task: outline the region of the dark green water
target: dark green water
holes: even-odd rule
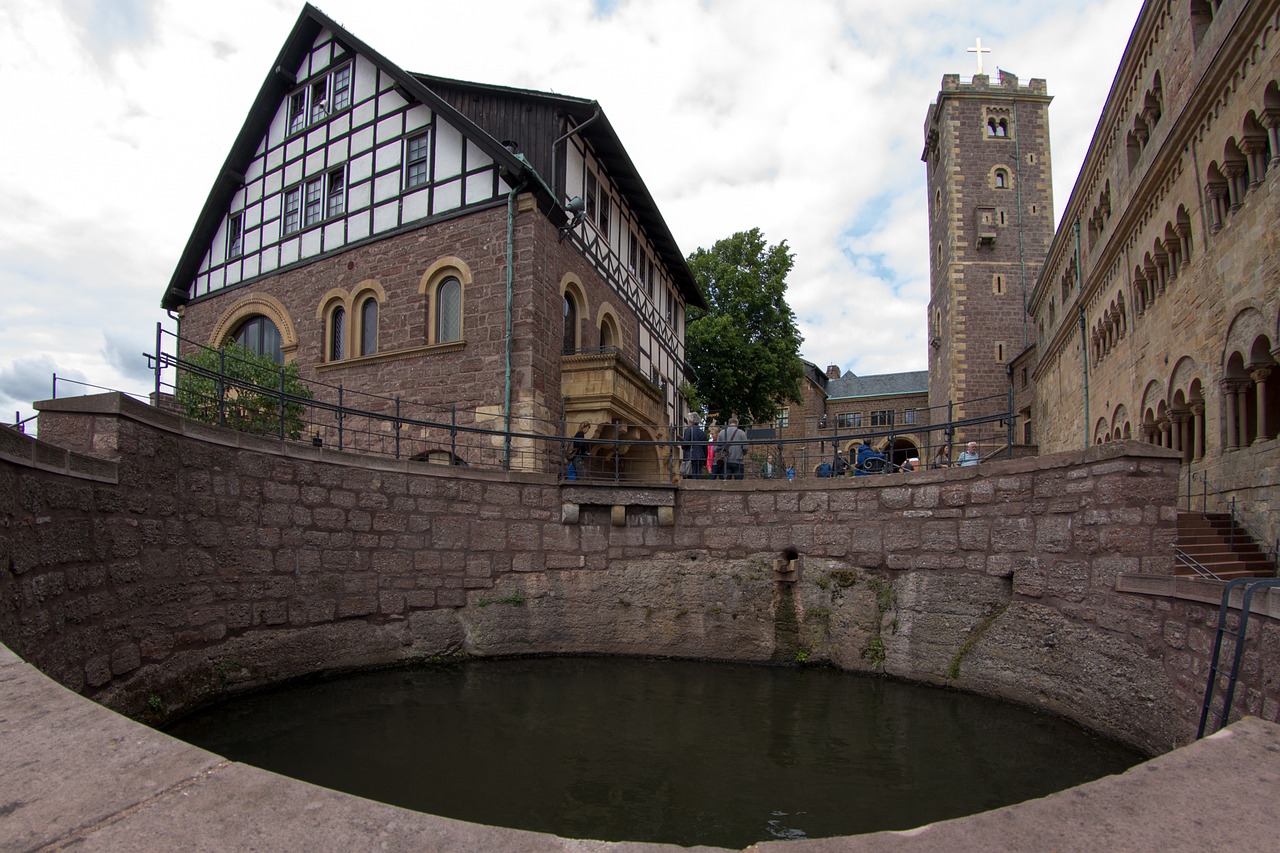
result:
[[[538,658],[471,662],[456,668],[382,671],[287,687],[236,700],[177,723],[168,732],[228,758],[368,798],[453,818],[585,838],[742,847],[761,840],[833,836],[912,827],[1023,801],[1127,769],[1144,757],[1104,741],[1064,721],[979,697],[817,668],[791,668],[617,658]]]

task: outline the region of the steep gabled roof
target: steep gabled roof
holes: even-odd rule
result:
[[[708,306],[689,268],[656,203],[604,112],[597,101],[553,93],[470,82],[416,73],[416,78],[505,142],[509,139],[519,142],[530,162],[557,192],[563,177],[556,177],[557,151],[562,151],[563,142],[553,150],[554,138],[539,139],[529,135],[519,113],[491,108],[495,101],[502,100],[544,109],[558,116],[567,117],[578,131],[575,135],[586,139],[605,168],[611,180],[626,197],[628,206],[640,222],[688,303],[705,310]]]
[[[178,262],[160,305],[170,311],[189,300],[188,288],[196,276],[205,252],[214,239],[234,195],[242,184],[243,177],[283,100],[297,85],[292,68],[297,68],[311,49],[321,30],[328,29],[339,43],[352,52],[366,58],[392,77],[405,97],[427,105],[483,149],[517,185],[524,176],[532,177],[526,189],[538,196],[539,207],[558,225],[568,220],[562,207],[533,172],[529,164],[506,149],[502,144],[422,83],[418,78],[395,65],[310,4],[306,4],[273,64],[217,177]]]

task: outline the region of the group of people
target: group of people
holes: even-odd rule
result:
[[[681,477],[696,479],[704,478],[742,480],[748,446],[747,434],[739,427],[738,417],[731,417],[723,429],[711,425],[709,435],[702,427],[698,415],[690,413],[687,417],[681,439],[682,453],[680,471]],[[900,466],[889,466],[887,454],[874,450],[864,441],[858,445],[852,463],[853,474],[860,475],[891,469],[903,471],[915,470],[910,461]],[[573,437],[570,447],[567,474],[569,480],[585,476],[590,447],[585,435],[591,424],[583,422]],[[850,461],[837,452],[833,462],[825,460],[818,465],[815,473],[820,477],[842,477],[849,473]],[[976,466],[980,460],[977,441],[970,441],[955,463],[961,467]],[[929,466],[936,469],[952,467],[949,443],[942,443]],[[760,475],[765,480],[779,475],[771,452],[761,466]],[[795,468],[789,466],[784,470],[787,479],[795,479]]]
[[[723,430],[712,425],[710,436],[703,430],[696,414],[689,414],[681,439],[682,449],[681,476],[696,479],[706,478],[743,480],[744,476],[744,466],[748,445],[747,434],[739,427],[738,417],[731,417]],[[767,464],[772,472],[772,456]]]
[[[970,441],[955,463],[960,467],[970,467],[978,465],[980,461],[980,455],[978,451],[978,445],[976,441]],[[931,463],[931,468],[950,468],[953,464],[950,457],[950,447],[947,442],[940,446]]]

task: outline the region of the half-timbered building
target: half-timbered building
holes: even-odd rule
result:
[[[281,361],[294,361],[319,398],[434,420],[539,435],[562,435],[589,421],[589,436],[658,440],[685,411],[677,389],[684,380],[685,307],[705,304],[661,213],[598,103],[587,99],[445,79],[405,71],[308,4],[280,51],[214,183],[161,302],[179,316],[179,334],[187,349],[235,340]],[[532,443],[495,438],[471,454],[498,454],[515,467],[544,467]],[[659,457],[653,446],[620,444],[629,471],[657,470]],[[412,452],[429,457],[444,452],[440,434],[419,428]]]

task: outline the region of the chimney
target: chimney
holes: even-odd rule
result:
[[[838,379],[841,375],[841,371],[838,365],[831,364],[826,369],[826,375],[828,379]]]

